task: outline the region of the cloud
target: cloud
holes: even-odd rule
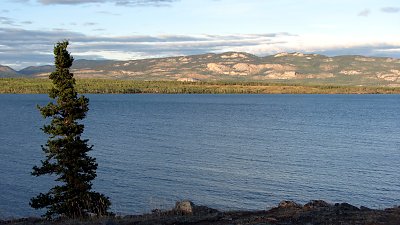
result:
[[[0,28],[0,64],[12,66],[17,69],[32,65],[52,64],[53,60],[52,50],[56,42],[66,39],[70,40],[70,49],[75,59],[95,59],[131,60],[135,59],[161,57],[213,53],[219,53],[229,51],[242,51],[261,56],[284,52],[292,52],[296,51],[308,53],[320,53],[330,55],[355,54],[359,55],[386,56],[399,57],[400,52],[392,49],[400,49],[399,37],[386,38],[384,43],[376,39],[364,40],[359,37],[344,37],[340,38],[320,35],[296,35],[284,32],[278,33],[252,34],[212,35],[205,34],[197,35],[142,35],[120,36],[90,36],[77,32],[73,32],[66,30],[58,30],[44,31],[9,28]]]
[[[21,21],[21,22],[13,20],[13,19],[8,17],[0,16],[0,25],[7,25],[13,27],[18,27],[22,24],[23,25],[28,25],[34,23],[31,21]]]
[[[85,26],[93,26],[97,25],[97,23],[91,22],[86,22],[82,24]]]
[[[382,12],[389,13],[396,13],[400,12],[400,8],[398,7],[385,7],[381,9]]]
[[[123,6],[157,6],[155,7],[162,6],[166,6],[170,5],[170,3],[177,1],[175,0],[125,0],[127,1],[121,0],[117,0],[116,3],[116,5]]]
[[[17,25],[14,23],[16,22],[11,19],[11,18],[0,16],[0,24],[13,26]]]
[[[349,48],[328,49],[324,50],[314,51],[315,53],[333,56],[342,55],[361,55],[366,56],[383,57],[387,57],[400,58],[400,51],[396,51],[395,49],[400,50],[400,44],[399,46],[395,46],[382,44],[378,44],[373,46],[368,45],[364,45],[356,46]]]
[[[121,14],[111,12],[107,11],[97,11],[96,13],[107,15],[116,16],[120,16]]]
[[[400,48],[398,47],[394,48],[389,48],[378,50],[378,52],[392,52],[399,53],[400,55]]]
[[[67,31],[39,31],[10,28],[0,28],[0,64],[11,65],[19,69],[27,66],[48,64],[53,62],[52,49],[55,43],[59,40],[83,37],[81,34]]]
[[[98,3],[107,2],[104,0],[38,0],[38,2],[39,2],[46,5],[50,5],[54,4],[54,5],[58,4],[73,5],[83,4],[90,3]]]
[[[38,0],[39,3],[46,5],[55,5],[59,4],[68,5],[75,5],[93,3],[114,3],[115,5],[124,6],[168,6],[169,4],[179,0]]]
[[[368,17],[370,15],[371,11],[369,9],[366,9],[362,10],[362,11],[358,13],[358,16]]]
[[[213,52],[220,52],[227,51],[242,47],[252,47],[256,48],[257,45],[271,45],[277,42],[273,39],[282,36],[289,36],[290,34],[284,33],[233,35],[160,35],[155,36],[147,35],[121,36],[114,37],[88,36],[81,33],[63,30],[43,31],[6,28],[0,28],[0,64],[15,66],[15,62],[19,62],[18,69],[29,65],[46,64],[52,63],[52,48],[56,42],[65,39],[71,40],[71,51],[76,58],[97,59],[110,59],[123,60],[158,57],[199,54]]]

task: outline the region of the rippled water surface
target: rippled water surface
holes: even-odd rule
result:
[[[122,214],[133,214],[147,212],[154,208],[170,208],[176,200],[189,199],[198,204],[203,204],[221,209],[263,209],[277,204],[280,200],[289,199],[304,203],[312,199],[323,199],[333,202],[347,202],[357,205],[382,208],[400,204],[400,95],[87,95],[90,100],[90,111],[84,122],[86,126],[84,137],[89,139],[94,148],[91,154],[96,157],[99,164],[98,173],[94,188],[110,197],[113,204],[113,211]],[[46,191],[52,186],[52,177],[30,177],[31,167],[39,164],[44,157],[40,145],[45,144],[47,138],[39,129],[46,122],[35,107],[46,104],[49,100],[46,95],[0,95],[0,191],[0,217],[17,217],[41,214],[28,206],[29,198]]]

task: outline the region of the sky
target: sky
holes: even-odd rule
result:
[[[322,54],[331,56],[352,54],[357,55],[391,57],[400,58],[400,0],[395,0],[0,0],[0,65],[6,65],[18,70],[30,66],[53,64],[53,47],[58,41],[70,40],[69,50],[75,59],[98,59],[129,60],[146,58],[240,51],[262,56],[270,55],[282,52],[297,52]]]

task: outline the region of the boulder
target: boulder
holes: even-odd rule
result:
[[[321,208],[331,207],[332,205],[322,200],[313,200],[304,205],[305,210],[306,209],[310,209]]]
[[[361,206],[360,209],[362,211],[371,211],[373,210],[369,208],[364,206]]]
[[[337,203],[336,202],[335,207],[341,211],[358,211],[361,210],[357,207],[347,203]]]
[[[175,211],[184,214],[193,214],[194,203],[190,201],[186,200],[182,200],[184,201],[176,202],[175,209]]]
[[[281,201],[278,206],[278,208],[300,208],[304,207],[302,205],[297,203],[293,201]]]

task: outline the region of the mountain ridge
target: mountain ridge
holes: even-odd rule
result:
[[[13,77],[18,75],[18,72],[11,68],[12,67],[0,65],[0,77]]]
[[[289,53],[282,53],[261,57],[243,52],[227,52],[219,54],[211,53],[196,55],[119,61],[109,60],[90,60],[80,59],[75,61],[71,69],[77,78],[133,79],[140,80],[209,81],[227,80],[248,81],[263,81],[297,83],[318,83],[327,84],[350,85],[400,86],[400,59],[385,57],[368,57],[360,55],[347,55],[331,57],[317,54],[306,54],[297,52]],[[0,66],[0,77],[45,77],[55,69],[52,65],[26,67],[19,71],[12,70],[10,67]]]

